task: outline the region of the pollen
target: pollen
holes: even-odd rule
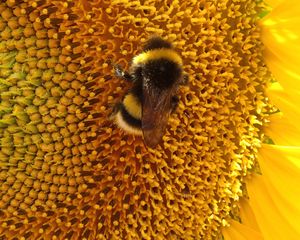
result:
[[[262,10],[261,1],[243,0],[229,1],[225,0],[175,1],[76,0],[72,1],[54,0],[29,1],[9,0],[0,2],[0,214],[0,239],[221,239],[220,228],[238,214],[233,207],[241,196],[245,196],[244,179],[247,174],[255,169],[257,151],[263,138],[261,128],[266,121],[269,105],[263,89],[271,79],[263,61],[262,54],[263,46],[259,38],[258,13]],[[171,42],[182,58],[184,70],[189,76],[189,84],[180,88],[178,95],[180,99],[178,109],[171,115],[163,141],[156,149],[146,148],[141,136],[133,136],[121,131],[110,119],[114,105],[121,101],[131,84],[114,77],[113,64],[119,64],[128,69],[132,58],[141,51],[141,46],[151,35],[160,35]]]

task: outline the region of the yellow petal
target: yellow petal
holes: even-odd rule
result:
[[[276,48],[274,45],[270,44],[270,45],[266,47],[265,55],[264,57],[267,64],[272,73],[275,77],[286,90],[293,92],[297,89],[300,83],[300,75],[298,65],[300,64],[292,57],[284,56],[284,55],[280,53],[283,51],[278,50],[277,54],[274,52]],[[298,53],[300,52],[300,51],[295,49],[293,50]],[[266,41],[265,42],[265,44],[269,44]],[[287,46],[290,43],[286,43]]]
[[[284,239],[294,240],[299,239],[300,233],[300,228],[299,224],[300,220],[300,208],[299,204],[300,200],[300,190],[299,186],[300,178],[300,163],[298,159],[300,158],[300,147],[286,147],[271,145],[264,145],[260,152],[259,160],[263,175],[261,176],[256,175],[252,177],[248,183],[249,201],[265,240]]]
[[[267,64],[277,80],[279,80],[283,87],[292,90],[300,84],[300,70],[299,66],[300,60],[299,56],[300,50],[300,6],[298,1],[294,0],[288,0],[277,3],[279,1],[268,1],[276,6],[262,21],[263,28],[262,35],[262,39],[266,46],[265,55],[265,59]]]
[[[230,240],[251,239],[263,239],[263,237],[260,231],[260,229],[256,220],[256,218],[251,208],[247,199],[243,198],[241,198],[239,202],[240,210],[240,215],[242,223],[237,222],[232,220],[232,221],[228,222],[230,223],[230,227],[225,227],[227,228],[222,229],[223,237],[224,235],[225,240]]]
[[[230,223],[230,227],[227,227],[223,229],[223,235],[225,240],[263,240],[263,238],[261,234],[253,229],[247,226],[236,221],[231,221]]]
[[[300,95],[295,91],[292,93],[285,90],[278,83],[274,83],[269,88],[267,92],[267,94],[270,98],[271,102],[276,105],[285,116],[291,119],[293,119],[293,121],[300,121],[300,110],[298,106],[298,104],[300,101]]]
[[[245,198],[241,198],[239,202],[240,210],[240,214],[241,220],[244,225],[249,227],[258,232],[260,232],[260,229],[258,224],[254,213],[249,203],[249,200]]]
[[[264,130],[265,134],[269,136],[274,142],[275,144],[288,146],[299,146],[300,144],[300,126],[299,126],[292,121],[284,115],[282,113],[278,113],[271,116],[270,117],[270,123]]]
[[[300,178],[300,147],[281,146],[275,145],[263,145],[259,156],[260,164],[263,174],[279,193],[282,193],[286,199],[292,203],[296,200],[300,200],[300,190],[299,186]],[[299,202],[294,206],[297,206],[297,210],[300,211],[300,207]],[[300,212],[298,217],[300,223]]]
[[[271,6],[274,7],[283,1],[281,0],[266,0],[265,2]]]

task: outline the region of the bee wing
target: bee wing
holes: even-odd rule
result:
[[[152,89],[152,88],[146,85],[147,86],[143,86],[143,93],[142,116],[142,129],[145,143],[150,147],[155,147],[160,141],[165,132],[165,128],[167,124],[170,113],[171,107],[171,91],[169,90]]]

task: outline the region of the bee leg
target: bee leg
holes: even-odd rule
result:
[[[133,81],[132,77],[128,72],[123,70],[123,69],[120,65],[116,64],[114,66],[115,75],[120,78],[124,79],[128,81]]]
[[[180,82],[180,85],[187,85],[189,81],[189,77],[188,74],[184,73],[182,78]]]
[[[178,106],[179,102],[179,97],[177,96],[172,96],[171,103],[171,113],[174,113],[176,110]]]

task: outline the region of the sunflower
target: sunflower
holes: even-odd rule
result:
[[[299,191],[297,185],[299,170],[298,126],[295,122],[299,117],[297,108],[299,71],[296,65],[299,39],[297,26],[300,11],[295,0],[271,1],[266,5],[262,1],[242,0],[137,1],[115,0],[37,0],[7,0],[0,3],[0,206],[0,239],[86,239],[268,239],[299,239]],[[116,127],[109,119],[113,107],[124,95],[131,85],[114,77],[112,62],[128,68],[131,59],[141,50],[140,46],[152,35],[159,35],[171,42],[183,57],[184,69],[190,76],[190,83],[179,90],[180,101],[178,109],[171,117],[162,143],[154,149],[145,146],[141,137],[129,135]]]
[[[299,208],[300,193],[297,184],[299,177],[299,159],[300,155],[299,142],[299,127],[296,122],[299,117],[299,111],[297,105],[299,98],[299,86],[300,72],[297,66],[299,49],[299,27],[300,20],[299,15],[300,11],[298,3],[292,0],[286,1],[268,1],[273,8],[269,14],[262,19],[262,39],[265,44],[265,49],[264,58],[274,77],[272,83],[267,91],[268,96],[272,102],[278,109],[275,113],[270,116],[270,123],[264,127],[265,134],[269,137],[273,144],[264,144],[259,151],[258,158],[261,170],[261,175],[253,174],[247,181],[248,199],[241,199],[240,206],[242,222],[232,222],[233,228],[225,229],[226,239],[299,239],[300,231],[298,223],[300,219]]]

